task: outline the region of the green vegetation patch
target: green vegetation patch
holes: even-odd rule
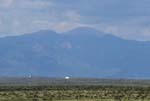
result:
[[[138,87],[132,86],[134,87],[124,86],[2,86],[0,88],[0,101],[150,101],[150,87]]]

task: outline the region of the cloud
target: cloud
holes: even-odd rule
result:
[[[7,8],[11,6],[13,2],[13,0],[1,0],[0,3],[0,7],[5,8]]]
[[[126,39],[137,40],[147,41],[150,40],[150,32],[149,34],[150,23],[149,16],[139,16],[135,17],[132,17],[124,18],[121,20],[114,20],[117,22],[105,22],[94,25],[95,27],[96,28],[100,30],[105,32],[114,34],[115,35]]]
[[[1,22],[0,26],[3,25],[0,29],[0,36],[4,36],[28,33],[34,32],[43,29],[49,29],[54,30],[58,32],[63,32],[77,27],[84,26],[92,27],[105,32],[111,33],[120,37],[128,39],[143,40],[150,40],[149,30],[150,26],[150,19],[149,21],[150,13],[150,1],[148,0],[123,0],[125,1],[117,0],[89,0],[87,3],[87,0],[0,0],[0,22]]]
[[[53,6],[52,2],[51,2],[47,0],[15,0],[15,4],[19,7],[17,8],[30,9],[44,9],[48,7]]]
[[[81,15],[74,11],[67,11],[65,14],[65,16],[68,20],[78,22],[80,22],[81,16]]]

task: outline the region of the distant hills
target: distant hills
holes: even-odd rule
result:
[[[64,33],[59,34],[55,32],[48,30],[44,30],[34,33],[17,36],[10,37],[0,38],[0,76],[24,76],[32,74],[33,75],[38,76],[61,77],[67,76],[76,77],[113,78],[150,78],[150,42],[146,42],[130,40],[125,40],[107,33],[97,31],[97,30],[90,28],[81,27]]]

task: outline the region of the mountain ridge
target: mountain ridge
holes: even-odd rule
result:
[[[122,39],[116,36],[105,33],[89,28],[89,30],[93,31],[88,31],[88,28],[78,28],[77,32],[76,29],[72,30],[73,34],[69,34],[70,31],[65,34],[57,34],[56,32],[48,30],[44,31],[40,31],[26,35],[11,37],[0,38],[0,72],[1,72],[0,76],[22,76],[31,74],[34,75],[54,77],[63,77],[67,76],[78,77],[89,77],[124,78],[150,78],[149,69],[150,64],[148,60],[150,59],[150,42],[143,42],[139,41],[129,40]],[[88,35],[84,32],[89,32]],[[97,35],[99,32],[100,36]]]

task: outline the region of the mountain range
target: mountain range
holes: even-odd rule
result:
[[[106,33],[98,31],[92,28],[84,27],[80,27],[67,32],[61,33],[57,33],[53,31],[49,30],[43,30],[36,32],[28,34],[17,36],[12,36],[0,38],[0,76],[24,76],[31,75],[38,76],[59,77],[63,77],[68,76],[73,77],[77,77],[106,78],[146,78],[150,78],[150,41],[142,41],[128,40],[120,38],[111,34]]]

